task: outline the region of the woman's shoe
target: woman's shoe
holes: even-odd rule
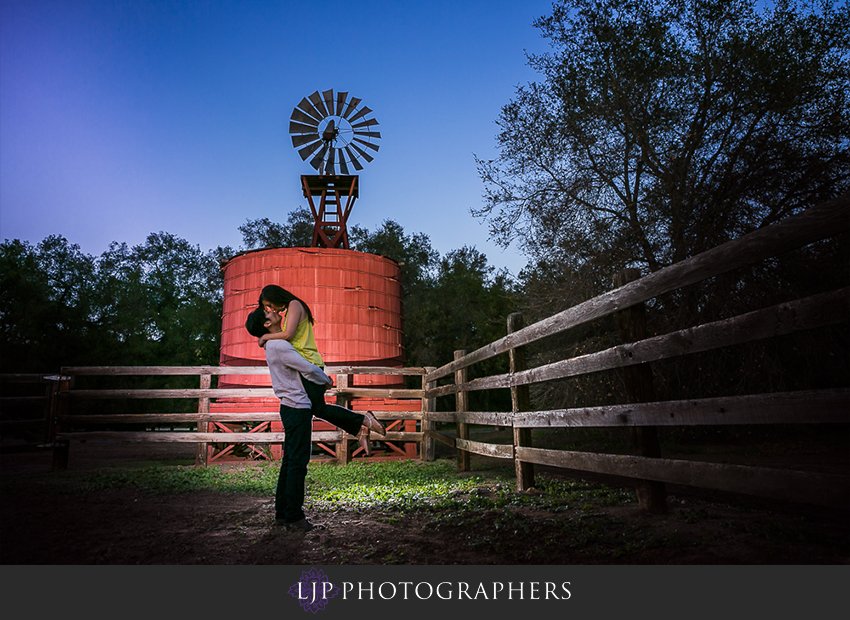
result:
[[[365,426],[360,428],[361,429],[357,436],[358,442],[365,452],[367,456],[371,456],[371,449],[370,430]]]
[[[366,411],[364,414],[364,418],[363,425],[371,431],[376,433],[380,435],[386,435],[386,431],[384,427],[375,417],[371,411]]]

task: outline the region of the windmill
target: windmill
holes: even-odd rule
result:
[[[293,109],[289,129],[293,145],[303,161],[308,161],[319,175],[301,175],[303,193],[309,203],[315,222],[312,243],[313,247],[349,248],[346,223],[355,199],[359,196],[358,176],[350,174],[350,168],[359,171],[363,169],[362,161],[371,162],[379,147],[377,142],[381,137],[380,132],[373,130],[379,123],[369,116],[373,110],[361,105],[361,98],[349,98],[349,92],[335,93],[332,89],[321,93],[317,91],[305,98]],[[313,200],[319,197],[318,206]]]

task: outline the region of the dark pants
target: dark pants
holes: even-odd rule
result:
[[[311,455],[312,414],[310,409],[298,409],[281,406],[280,413],[285,433],[284,444],[275,499],[276,519],[290,523],[304,519],[303,506],[307,468]]]
[[[326,421],[354,436],[357,435],[363,423],[364,418],[363,414],[353,412],[343,407],[325,403],[324,396],[328,386],[317,384],[307,380],[302,375],[301,380],[312,405],[312,414],[316,417]]]
[[[303,505],[305,490],[305,480],[312,450],[312,417],[315,416],[332,424],[352,435],[357,435],[362,425],[364,416],[339,406],[326,404],[323,398],[327,388],[302,378],[302,382],[313,406],[311,410],[281,406],[280,414],[285,434],[284,444],[276,493],[276,519],[291,523],[304,518]]]

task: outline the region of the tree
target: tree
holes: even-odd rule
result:
[[[89,351],[94,344],[92,334],[95,327],[92,321],[94,299],[90,285],[94,278],[94,260],[61,236],[46,237],[37,247],[18,240],[7,240],[0,247],[0,317],[2,321],[2,367],[4,372],[36,372],[48,370],[58,370],[58,366],[80,363],[85,351]]]
[[[503,272],[494,275],[495,269],[487,263],[486,256],[473,247],[464,247],[448,253],[440,259],[426,292],[412,310],[412,325],[405,331],[410,339],[418,343],[417,355],[422,365],[443,365],[451,361],[455,350],[466,349],[470,352],[506,335],[506,317],[515,309],[509,277]]]
[[[489,223],[492,236],[503,245],[517,241],[532,261],[521,275],[528,319],[537,320],[611,289],[613,274],[628,266],[655,271],[847,191],[850,186],[850,8],[827,0],[811,5],[779,0],[760,10],[755,0],[563,0],[535,24],[552,45],[552,52],[529,58],[529,64],[541,74],[541,81],[520,87],[499,115],[498,158],[476,161],[485,187],[485,207],[472,212]],[[664,332],[793,298],[848,279],[847,238],[808,248],[652,301],[650,330]],[[820,360],[819,375],[837,377],[847,365],[846,354],[829,370],[821,343],[846,343],[846,330],[839,334],[800,340],[750,349],[757,353],[721,352],[680,359],[673,368],[654,364],[664,397],[687,397],[692,377],[700,377],[704,397],[757,389],[799,389],[801,359]],[[609,346],[617,340],[611,321],[601,321],[534,347],[542,362]],[[583,404],[575,386],[591,395],[584,404],[617,401],[617,375],[606,378],[591,377],[555,389],[546,385],[545,404],[555,407]],[[813,273],[824,256],[834,268]],[[756,366],[772,371],[751,374]]]
[[[486,256],[474,248],[467,247],[452,251],[442,258],[431,246],[427,234],[407,235],[397,221],[387,220],[373,233],[356,225],[351,229],[350,236],[355,250],[386,256],[400,263],[403,295],[405,346],[405,366],[441,366],[451,361],[455,350],[466,349],[471,351],[505,335],[507,315],[515,310],[512,281],[505,272],[494,273],[494,268],[488,265]],[[506,359],[476,365],[476,372],[484,374],[489,370],[506,367]]]
[[[385,220],[380,227],[370,231],[358,225],[353,225],[349,232],[350,243],[353,250],[387,257],[399,263],[404,326],[405,366],[426,365],[421,354],[421,342],[420,309],[428,298],[431,287],[433,269],[439,259],[439,253],[431,247],[430,238],[422,233],[407,235],[401,225],[392,220]]]
[[[265,218],[250,220],[238,228],[243,235],[244,249],[252,249],[294,247],[310,247],[312,242],[312,236],[314,225],[314,220],[310,211],[302,206],[289,213],[286,224],[282,225]]]
[[[431,247],[430,238],[422,233],[407,235],[402,226],[392,220],[386,220],[373,232],[354,224],[349,233],[352,250],[385,256],[400,264],[402,286],[406,296],[414,295],[426,282],[439,257],[439,253]]]
[[[532,259],[571,264],[588,276],[601,269],[608,274],[630,265],[654,271],[846,191],[850,185],[850,63],[850,13],[846,4],[835,8],[830,0],[818,3],[817,10],[783,0],[757,14],[754,0],[563,0],[553,7],[553,14],[535,22],[555,51],[530,58],[530,65],[542,74],[544,81],[517,88],[515,99],[503,108],[499,120],[498,159],[477,162],[486,188],[486,205],[473,214],[489,221],[493,237],[504,245],[517,240]]]
[[[516,310],[516,296],[512,281],[506,271],[497,271],[488,264],[486,256],[474,247],[465,246],[460,249],[451,251],[440,259],[427,287],[411,306],[406,316],[405,329],[410,365],[423,366],[441,366],[453,360],[454,352],[459,350],[473,351],[505,336],[508,315]],[[470,392],[470,407],[480,411],[509,411],[511,406],[509,390],[485,390]],[[476,364],[469,368],[469,379],[509,372],[508,357],[503,355]],[[447,397],[441,405],[450,410],[454,405],[454,397]]]
[[[128,248],[126,244],[113,243],[98,261],[98,278],[102,308],[98,322],[137,357],[151,364],[180,365],[217,364],[220,345],[223,281],[218,257],[230,249],[207,252],[172,234],[160,232],[148,236],[144,245]]]
[[[50,372],[69,365],[195,365],[218,364],[223,280],[219,264],[219,258],[232,252],[228,247],[205,253],[185,241],[167,233],[150,234],[145,244],[133,247],[115,243],[97,259],[81,252],[79,247],[60,236],[49,236],[36,247],[18,240],[8,240],[0,246],[0,314],[4,372]]]

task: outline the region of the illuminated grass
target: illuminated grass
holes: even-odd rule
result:
[[[447,497],[454,493],[472,490],[486,482],[493,483],[511,484],[512,480],[502,477],[493,477],[492,472],[486,477],[477,475],[461,476],[456,473],[453,466],[446,462],[423,463],[414,461],[392,461],[366,464],[352,464],[344,467],[328,466],[310,467],[307,478],[307,501],[315,508],[331,509],[335,507],[403,509],[410,508]]]
[[[531,506],[557,512],[568,508],[617,505],[635,501],[631,493],[596,485],[558,479],[539,474],[536,478],[537,494],[514,493],[515,482],[511,468],[459,474],[451,462],[390,461],[364,464],[355,463],[342,467],[329,464],[310,464],[306,481],[306,505],[317,510],[334,510],[340,508],[409,511],[423,508],[481,510],[514,506]],[[93,491],[127,487],[134,487],[151,494],[172,494],[207,490],[232,493],[244,493],[272,496],[275,491],[278,475],[278,463],[260,463],[250,467],[236,468],[147,465],[141,467],[108,469],[85,475],[82,490]]]

